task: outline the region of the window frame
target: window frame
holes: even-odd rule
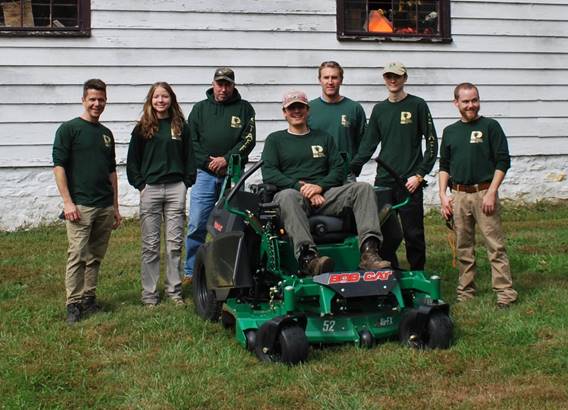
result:
[[[337,39],[340,41],[381,41],[406,42],[452,43],[451,30],[451,21],[450,0],[438,0],[440,4],[439,22],[440,26],[440,33],[436,35],[415,34],[387,33],[383,33],[360,31],[350,31],[346,32],[344,21],[345,9],[344,5],[347,0],[336,0],[336,9]]]
[[[0,26],[0,37],[91,37],[91,0],[76,0],[77,6],[77,11],[78,27],[10,27]],[[23,11],[23,0],[19,0],[21,9]],[[0,13],[2,11],[0,6]]]

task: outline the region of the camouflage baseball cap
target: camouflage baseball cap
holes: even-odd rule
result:
[[[386,64],[383,70],[383,74],[392,73],[402,76],[406,74],[407,74],[407,70],[405,66],[402,63],[398,62],[391,62],[387,64]]]
[[[227,67],[220,67],[215,70],[214,77],[214,81],[224,80],[233,83],[235,82],[235,77],[234,72],[231,68]]]
[[[299,103],[303,104],[307,106],[309,105],[307,96],[306,95],[303,91],[288,91],[283,97],[282,102],[282,106],[283,108],[287,108],[289,106],[294,103]]]

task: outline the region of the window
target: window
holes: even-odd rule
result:
[[[450,0],[337,0],[337,27],[339,40],[402,40],[411,41],[450,42]]]
[[[0,15],[0,35],[21,36],[90,36],[90,0],[0,0],[0,4],[2,11]]]

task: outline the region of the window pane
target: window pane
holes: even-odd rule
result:
[[[79,28],[80,24],[78,11],[79,7],[79,1],[75,0],[31,0],[15,1],[5,1],[1,3],[2,9],[2,18],[0,21],[0,26],[18,29],[32,27],[39,29],[67,29]]]
[[[343,0],[344,13],[343,20],[345,33],[379,33],[414,36],[418,35],[435,36],[440,34],[439,14],[440,16],[440,0],[434,0]]]
[[[2,19],[1,24],[6,27],[16,28],[27,27],[34,27],[34,22],[33,17],[31,0],[26,0],[22,2],[18,1],[6,1],[2,3]]]

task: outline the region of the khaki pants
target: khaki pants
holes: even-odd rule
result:
[[[67,299],[66,304],[79,303],[86,297],[95,297],[98,274],[101,262],[106,252],[114,220],[114,210],[112,206],[105,208],[97,208],[77,205],[81,217],[79,221],[71,222],[67,220],[66,224],[68,241],[68,256],[65,281]]]
[[[496,209],[493,215],[485,215],[482,210],[483,195],[488,191],[484,190],[479,192],[469,193],[454,191],[454,207],[453,205],[455,229],[457,240],[457,255],[459,271],[459,278],[457,290],[458,300],[467,300],[474,296],[476,289],[474,281],[476,273],[475,252],[475,225],[477,224],[485,240],[488,258],[491,264],[492,282],[493,289],[497,294],[498,303],[511,303],[517,299],[517,293],[513,288],[509,261],[505,247],[505,242],[501,224],[499,200],[497,198]]]
[[[375,194],[373,188],[370,184],[362,182],[355,182],[331,188],[324,192],[325,202],[321,207],[317,208],[312,207],[307,199],[298,191],[294,189],[286,189],[278,192],[273,199],[280,205],[280,217],[287,232],[293,243],[295,257],[299,258],[302,245],[307,245],[315,251],[315,245],[310,230],[308,216],[315,215],[339,216],[345,208],[351,208],[355,217],[360,247],[368,237],[375,237],[382,243],[382,237]]]
[[[165,292],[170,298],[181,299],[181,256],[184,237],[186,196],[187,189],[183,181],[178,183],[146,185],[140,195],[140,215],[142,242],[141,279],[143,289],[142,294],[142,303],[147,304],[156,304],[159,300],[157,287],[160,275],[160,242],[162,221],[165,226],[166,262]]]

